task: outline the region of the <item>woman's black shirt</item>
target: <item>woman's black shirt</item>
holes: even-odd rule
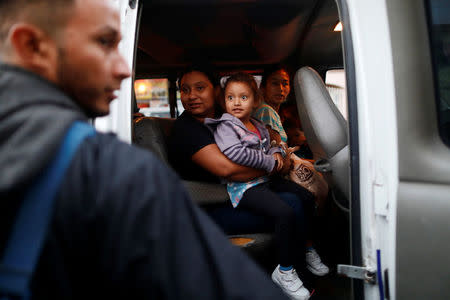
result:
[[[176,119],[169,141],[169,150],[168,148],[169,161],[171,165],[184,180],[213,182],[220,183],[219,179],[203,168],[192,161],[192,156],[207,145],[215,144],[213,133],[202,123],[194,118],[185,111]]]

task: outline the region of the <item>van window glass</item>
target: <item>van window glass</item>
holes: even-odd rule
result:
[[[328,70],[326,73],[325,80],[326,86],[331,97],[333,101],[343,116],[347,121],[348,117],[347,102],[346,86],[346,82],[345,73],[344,69],[335,69],[333,70]]]
[[[431,52],[433,63],[433,68],[435,84],[435,91],[438,115],[438,124],[441,137],[446,145],[450,146],[450,2],[439,0],[426,1],[428,8],[428,18],[431,47]]]
[[[170,117],[169,96],[169,83],[168,79],[164,78],[157,79],[143,79],[135,80],[134,86],[136,98],[137,105],[140,112],[147,116],[159,117],[163,117],[167,118]],[[181,104],[180,95],[178,90],[177,93],[177,104],[179,115],[184,110]]]

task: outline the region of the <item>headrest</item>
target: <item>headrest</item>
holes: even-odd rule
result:
[[[325,158],[331,158],[348,144],[347,131],[347,122],[342,115],[332,100],[326,87],[320,75],[313,69],[309,67],[304,67],[297,71],[294,80],[294,85],[300,117],[307,140],[310,147],[314,154]]]

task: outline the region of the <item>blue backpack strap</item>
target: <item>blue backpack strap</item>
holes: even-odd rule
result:
[[[22,298],[29,298],[29,285],[43,246],[45,241],[49,224],[52,218],[53,206],[53,201],[66,171],[80,143],[87,137],[95,134],[95,129],[90,125],[84,122],[75,121],[69,129],[59,150],[55,158],[40,177],[35,182],[26,193],[22,204],[19,210],[0,265],[0,297],[8,295],[18,296]]]

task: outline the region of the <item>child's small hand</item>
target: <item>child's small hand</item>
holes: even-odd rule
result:
[[[281,154],[279,153],[274,153],[273,156],[276,162],[276,172],[280,172],[280,171],[283,167],[283,158]]]

